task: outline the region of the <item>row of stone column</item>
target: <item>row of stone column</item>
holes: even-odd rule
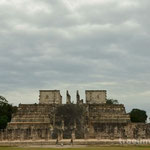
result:
[[[62,130],[58,131],[57,141],[58,140],[59,141],[63,139],[63,130]],[[75,134],[75,130],[72,130],[71,135],[71,140],[75,140],[76,139]]]
[[[9,129],[9,130],[7,129],[5,130],[1,130],[0,133],[0,141],[8,140],[12,141],[17,140],[38,140],[43,139],[47,140],[52,139],[52,131],[49,129]]]
[[[34,129],[30,128],[32,129],[11,129],[1,130],[0,133],[0,141],[4,141],[9,140],[7,141],[23,140],[21,141],[26,140],[48,140],[54,138],[52,137],[53,131],[54,130],[46,129]],[[59,141],[63,139],[63,133],[64,131],[62,130],[58,130],[57,135],[57,140]],[[71,134],[71,139],[74,140],[75,138],[75,130],[73,130]]]

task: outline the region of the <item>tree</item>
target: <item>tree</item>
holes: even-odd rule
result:
[[[2,96],[0,96],[0,105],[7,104],[9,102],[6,100],[7,99]]]
[[[110,105],[114,104],[118,104],[118,100],[111,99],[107,99],[106,102],[106,104]]]
[[[147,116],[146,111],[138,109],[132,109],[132,111],[130,113],[131,122],[140,122],[145,123],[147,119]]]
[[[9,123],[11,119],[13,113],[17,111],[17,107],[13,106],[10,104],[8,102],[3,96],[0,96],[0,129],[5,129],[7,125],[8,121]]]

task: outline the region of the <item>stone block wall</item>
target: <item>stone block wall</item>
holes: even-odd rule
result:
[[[87,90],[85,91],[86,97],[86,103],[89,104],[99,104],[106,103],[106,91],[104,90]]]
[[[89,133],[88,131],[87,136],[88,138],[103,139],[149,139],[150,137],[150,126],[149,124],[139,123],[92,123],[90,127],[89,128]]]
[[[96,122],[100,123],[98,122],[105,123],[126,123],[130,122],[130,116],[127,114],[126,114],[124,105],[120,104],[119,106],[119,104],[115,105],[101,104],[90,104],[88,107],[88,113],[89,111],[88,115],[90,122]]]
[[[54,119],[55,119],[54,115],[55,107],[57,107],[57,105],[49,104],[20,104],[18,108],[18,110],[16,114],[14,114],[12,119],[10,123],[8,123],[7,128],[5,131],[1,131],[0,134],[0,139],[7,140],[19,140],[42,139],[48,139],[52,138],[53,130],[53,125],[55,121]]]
[[[75,123],[75,125],[68,130],[65,126],[64,120],[59,120],[55,115],[57,107],[62,104],[62,99],[59,90],[47,90],[45,91],[40,91],[40,104],[21,104],[19,105],[17,113],[13,115],[11,122],[7,126],[5,130],[0,131],[0,140],[11,140],[9,141],[18,140],[44,140],[53,139],[59,138],[57,139],[66,138],[79,138],[110,139],[114,139],[118,138],[127,139],[137,139],[139,138],[146,139],[150,138],[150,124],[138,123],[131,123],[129,114],[126,113],[124,105],[120,104],[115,104],[110,105],[106,104],[106,91],[100,91],[102,90],[94,91],[86,91],[86,104],[80,103],[80,97],[77,91],[77,105],[81,105],[86,108],[83,116],[81,120],[81,125]],[[61,121],[62,123],[60,126],[56,123]]]
[[[40,90],[39,101],[40,104],[62,104],[62,97],[59,90]]]

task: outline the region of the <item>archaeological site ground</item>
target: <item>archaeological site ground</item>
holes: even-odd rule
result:
[[[57,149],[66,150],[149,150],[150,148],[150,146],[128,146],[120,147],[108,146],[106,147],[84,147],[76,148],[78,147],[74,148],[66,148],[62,147],[52,148],[36,148],[38,147],[34,148],[30,148],[32,147],[28,148],[12,147],[0,147],[0,150],[59,150]]]

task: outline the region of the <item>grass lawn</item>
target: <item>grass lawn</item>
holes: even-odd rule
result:
[[[109,147],[91,147],[75,148],[60,148],[62,147],[58,148],[28,148],[12,147],[0,147],[0,150],[58,150],[56,149],[63,150],[150,150],[150,146],[125,146],[121,147],[121,146],[116,147],[112,146],[107,146]]]

